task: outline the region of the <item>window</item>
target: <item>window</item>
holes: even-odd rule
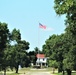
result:
[[[43,60],[44,62],[45,58],[43,58]]]

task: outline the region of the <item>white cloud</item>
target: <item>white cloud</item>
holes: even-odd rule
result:
[[[54,29],[52,28],[46,28],[47,31],[54,31]]]

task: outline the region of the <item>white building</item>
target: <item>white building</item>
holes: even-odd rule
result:
[[[44,54],[38,54],[37,53],[36,58],[37,56],[36,65],[40,65],[41,67],[44,66],[46,67],[47,61],[47,59]]]

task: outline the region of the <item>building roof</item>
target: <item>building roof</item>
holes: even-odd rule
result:
[[[45,58],[45,55],[43,54],[37,54],[36,57],[39,58]]]

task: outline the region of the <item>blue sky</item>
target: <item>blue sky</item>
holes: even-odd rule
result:
[[[60,16],[62,17],[57,16],[55,12],[53,6],[54,8],[54,0],[0,0],[0,21],[3,22],[7,23],[10,30],[11,32],[14,28],[19,29],[20,29],[22,40],[25,40],[29,42],[30,44],[30,49],[28,50],[34,50],[35,47],[40,47],[38,48],[42,49],[42,46],[49,37],[50,36],[54,34],[60,34],[64,32],[65,27],[64,22],[65,16]],[[51,30],[43,30],[39,28],[39,23],[43,23],[41,24],[48,26],[46,27],[53,29]]]

